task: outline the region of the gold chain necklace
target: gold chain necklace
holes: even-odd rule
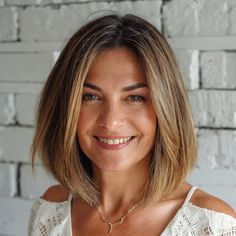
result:
[[[120,224],[122,224],[126,217],[136,208],[144,201],[142,200],[136,204],[127,210],[127,211],[121,218],[114,222],[110,222],[106,220],[105,219],[102,214],[98,207],[96,207],[96,209],[98,212],[103,223],[105,223],[109,228],[108,233],[112,233],[113,227],[114,226]]]

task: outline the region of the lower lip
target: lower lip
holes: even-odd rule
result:
[[[133,140],[135,138],[132,138],[127,142],[120,144],[107,144],[99,141],[95,138],[97,142],[102,148],[112,150],[117,150],[125,147],[130,144]]]

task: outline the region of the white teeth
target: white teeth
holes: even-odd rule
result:
[[[115,144],[119,144],[119,139],[116,139],[112,142]]]
[[[120,144],[128,142],[132,137],[129,137],[117,139],[111,139],[99,138],[98,136],[98,140],[101,142],[111,145],[116,144]]]
[[[108,139],[108,144],[113,144],[113,140],[112,139]]]

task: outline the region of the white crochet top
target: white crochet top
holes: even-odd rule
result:
[[[201,235],[228,236],[236,236],[236,219],[226,214],[203,208],[194,205],[189,201],[196,187],[192,187],[187,196],[184,203],[170,222],[160,236],[197,236]],[[72,236],[71,217],[71,206],[72,194],[70,194],[68,200],[60,203],[50,202],[40,198],[34,204],[32,208],[31,213],[28,230],[28,236]]]

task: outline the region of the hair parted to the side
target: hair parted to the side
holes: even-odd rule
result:
[[[50,74],[42,91],[39,103],[35,134],[32,146],[32,168],[37,153],[40,157],[45,167],[59,182],[70,190],[73,194],[89,204],[97,205],[99,201],[99,191],[93,180],[91,163],[80,148],[76,135],[76,131],[80,110],[83,86],[87,74],[95,58],[100,52],[117,47],[127,47],[134,51],[138,57],[145,72],[158,122],[155,145],[150,168],[150,176],[144,197],[146,202],[153,198],[160,199],[168,195],[178,188],[185,179],[188,173],[195,163],[197,154],[197,148],[193,122],[186,94],[181,76],[172,51],[162,34],[152,25],[141,18],[130,14],[124,16],[112,15],[104,16],[90,22],[77,31],[67,43]]]

